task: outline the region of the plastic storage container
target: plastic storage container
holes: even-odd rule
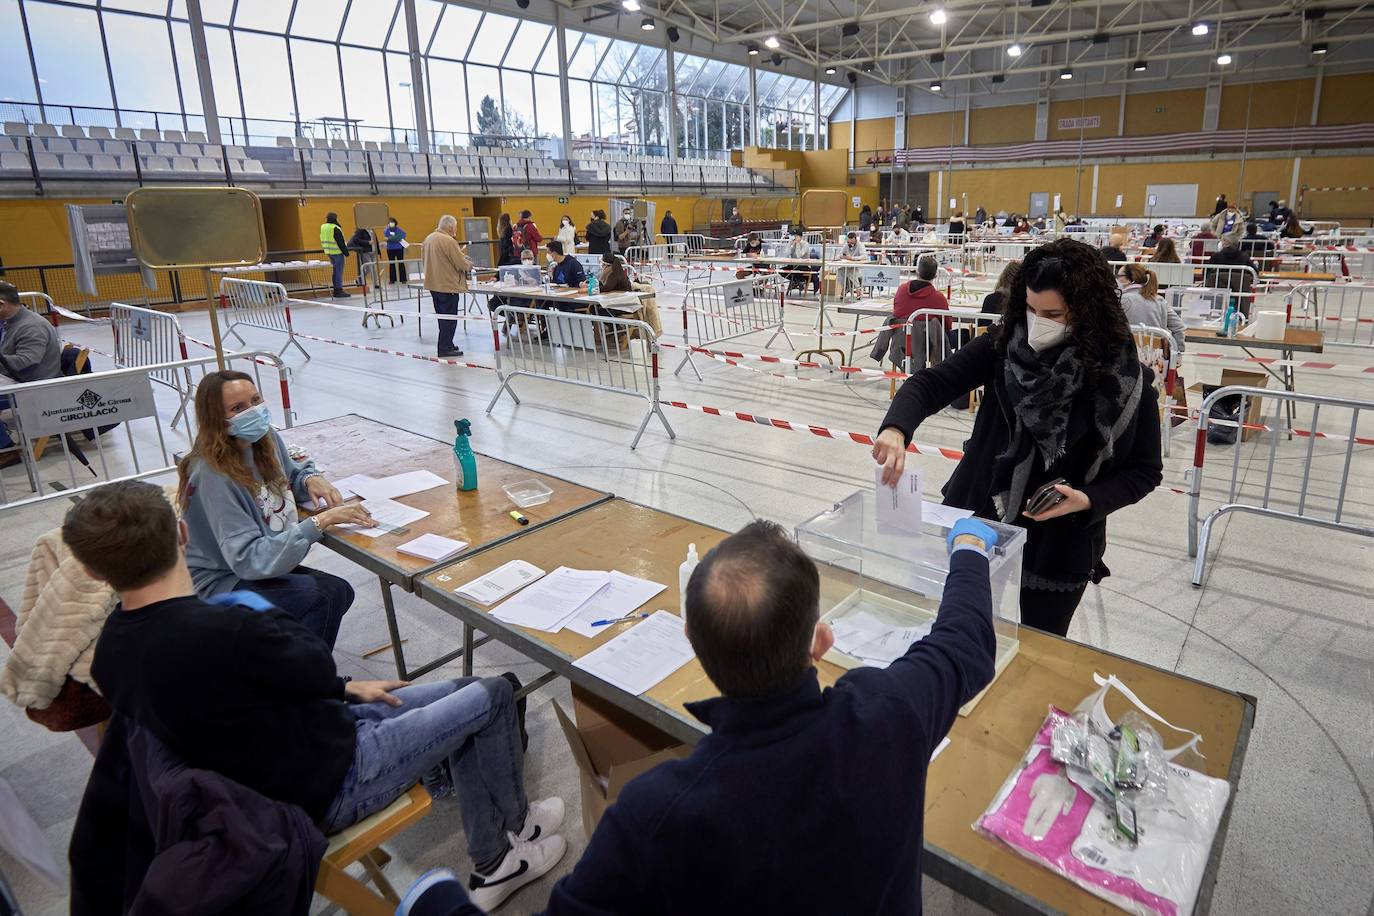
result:
[[[946,541],[949,528],[926,519],[919,535],[898,531],[877,530],[875,493],[861,490],[796,527],[796,537],[801,547],[821,566],[821,616],[831,622],[862,612],[894,626],[916,626],[935,619],[950,567]],[[985,520],[1001,537],[989,560],[997,649],[995,681],[1019,649],[1019,594],[1025,531],[1018,527]],[[844,668],[860,667],[864,662],[833,648],[824,658]],[[965,714],[979,701],[976,697],[960,712]]]
[[[529,479],[503,485],[502,489],[515,505],[521,508],[527,508],[544,504],[548,502],[552,494],[552,489],[537,479]]]

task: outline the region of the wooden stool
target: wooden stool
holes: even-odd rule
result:
[[[417,784],[385,809],[328,838],[328,846],[321,862],[316,888],[317,892],[353,916],[393,916],[400,898],[380,870],[390,859],[380,845],[408,828],[430,812],[432,798],[422,785]],[[376,888],[376,893],[345,871],[348,866],[360,861]]]

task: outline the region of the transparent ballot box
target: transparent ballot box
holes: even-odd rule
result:
[[[949,527],[937,519],[923,518],[919,533],[878,527],[875,494],[870,490],[857,492],[796,527],[796,540],[821,569],[821,615],[836,632],[836,646],[824,658],[842,667],[885,666],[926,633],[936,617],[950,567],[946,543]],[[1016,654],[1019,644],[1019,594],[1025,531],[1016,526],[980,519],[1000,534],[989,562],[997,647],[995,681]],[[960,711],[966,715],[982,696],[978,695]]]

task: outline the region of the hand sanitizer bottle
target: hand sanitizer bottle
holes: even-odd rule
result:
[[[692,574],[698,563],[698,556],[695,543],[690,543],[688,549],[686,560],[680,565],[679,572],[680,604],[680,614],[685,622],[686,619],[686,590]]]
[[[587,291],[589,296],[593,296],[597,295],[599,286],[599,279],[595,273],[590,273],[587,277]]]
[[[471,491],[477,488],[477,470],[475,456],[470,445],[470,421],[466,419],[455,420],[456,435],[453,448],[456,471],[456,488],[461,491]]]

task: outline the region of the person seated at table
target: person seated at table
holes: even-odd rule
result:
[[[0,385],[41,381],[58,378],[62,376],[61,341],[54,326],[36,313],[23,307],[18,288],[8,282],[0,281]],[[7,425],[0,421],[0,450],[14,450],[15,444]],[[21,459],[18,450],[0,456],[0,467],[18,463]],[[0,396],[0,411],[11,407],[10,396]]]
[[[148,730],[191,767],[212,770],[266,797],[300,806],[326,835],[335,834],[391,804],[423,778],[438,795],[456,794],[474,868],[467,887],[477,904],[489,910],[553,867],[565,852],[566,842],[558,833],[566,806],[556,797],[529,803],[523,784],[523,738],[514,675],[410,685],[403,681],[350,680],[338,676],[330,648],[294,618],[254,593],[229,593],[210,603],[198,597],[186,559],[187,526],[179,521],[160,487],[137,480],[99,486],[68,512],[62,530],[64,541],[91,576],[113,586],[121,602],[105,622],[96,645],[91,673],[112,710]]]
[[[1221,246],[1205,263],[1202,286],[1213,288],[1228,289],[1241,295],[1233,297],[1239,311],[1248,318],[1253,304],[1253,286],[1255,277],[1248,271],[1233,269],[1246,266],[1256,271],[1254,263],[1241,248],[1238,240],[1223,239]],[[1218,270],[1212,267],[1226,268]]]
[[[1013,234],[1030,234],[1032,230],[1031,225],[1026,218],[1022,217],[1017,219],[1017,221],[1013,229]]]
[[[1155,263],[1181,263],[1174,238],[1162,237],[1157,241],[1149,261]]]
[[[948,224],[948,233],[949,241],[956,243],[964,241],[967,230],[962,211],[956,211]]]
[[[1246,233],[1240,241],[1240,250],[1253,259],[1257,259],[1266,262],[1274,258],[1275,245],[1269,236],[1259,231],[1257,223],[1253,220],[1246,223]],[[1262,265],[1267,268],[1268,262]]]
[[[197,432],[190,452],[178,463],[178,498],[189,533],[187,561],[198,594],[207,599],[237,590],[251,590],[295,619],[332,649],[343,617],[353,603],[354,591],[345,579],[301,565],[310,549],[333,526],[347,524],[372,525],[369,513],[359,504],[344,504],[338,490],[328,482],[311,461],[292,459],[281,437],[271,428],[270,413],[250,375],[230,369],[207,373],[196,388],[195,400]],[[301,520],[297,502],[325,510]]]
[[[577,258],[565,254],[563,244],[556,239],[545,241],[546,252],[549,263],[549,283],[551,287],[563,287],[578,289],[586,278],[585,268]],[[585,308],[583,304],[555,301],[545,301],[543,306],[561,311],[579,311]]]
[[[782,272],[788,284],[788,289],[803,289],[809,285],[814,290],[819,290],[819,274],[817,268],[801,265],[791,265]],[[813,258],[812,246],[806,241],[798,230],[792,229],[787,246],[782,251],[782,257],[797,260],[807,260]]]
[[[555,885],[545,914],[697,914],[747,911],[764,899],[769,913],[863,914],[916,912],[920,908],[925,777],[931,754],[956,720],[959,708],[992,681],[995,645],[987,556],[998,535],[977,519],[960,519],[948,536],[950,572],[932,631],[886,669],[863,667],[844,673],[831,688],[821,688],[815,664],[835,643],[830,626],[819,619],[820,580],[817,567],[785,530],[772,522],[755,520],[705,555],[689,580],[685,596],[686,636],[720,697],[687,704],[687,711],[710,728],[685,760],[665,762],[630,782],[607,810],[574,870]]]
[[[1099,249],[1103,257],[1115,268],[1115,263],[1124,262],[1128,260],[1124,252],[1124,247],[1127,243],[1126,234],[1117,232],[1110,235],[1108,244],[1103,246]]]
[[[856,232],[851,231],[847,234],[845,243],[842,247],[840,253],[840,259],[852,261],[869,261],[867,248]]]
[[[1166,330],[1172,335],[1174,360],[1184,351],[1185,326],[1180,316],[1164,300],[1159,294],[1159,287],[1154,272],[1140,264],[1130,263],[1121,267],[1121,275],[1126,284],[1121,291],[1121,304],[1131,326],[1141,325]]]
[[[739,258],[745,258],[751,255],[763,256],[763,244],[760,234],[756,231],[751,231],[743,242],[739,254]],[[740,270],[736,272],[737,278],[743,279],[753,273],[765,272],[768,268],[767,262],[756,261],[750,264],[752,271]]]
[[[618,255],[607,251],[601,255],[601,265],[598,276],[598,293],[608,293],[629,292],[633,291],[633,285],[622,260]],[[588,290],[588,283],[585,279],[578,287],[584,292]]]
[[[944,294],[933,283],[940,269],[935,255],[925,254],[918,258],[916,266],[917,278],[898,286],[894,298],[892,324],[905,324],[915,312],[923,310],[940,310],[948,312],[949,304]],[[913,327],[913,356],[918,367],[936,364],[943,359],[948,345],[947,334],[953,327],[952,317],[941,319],[928,316],[923,328]],[[905,354],[904,334],[894,332],[888,343],[888,353],[894,364],[900,365]],[[872,353],[879,353],[876,342]]]
[[[1166,228],[1164,224],[1156,224],[1152,229],[1151,233],[1142,240],[1141,245],[1142,249],[1154,249],[1165,236]]]

